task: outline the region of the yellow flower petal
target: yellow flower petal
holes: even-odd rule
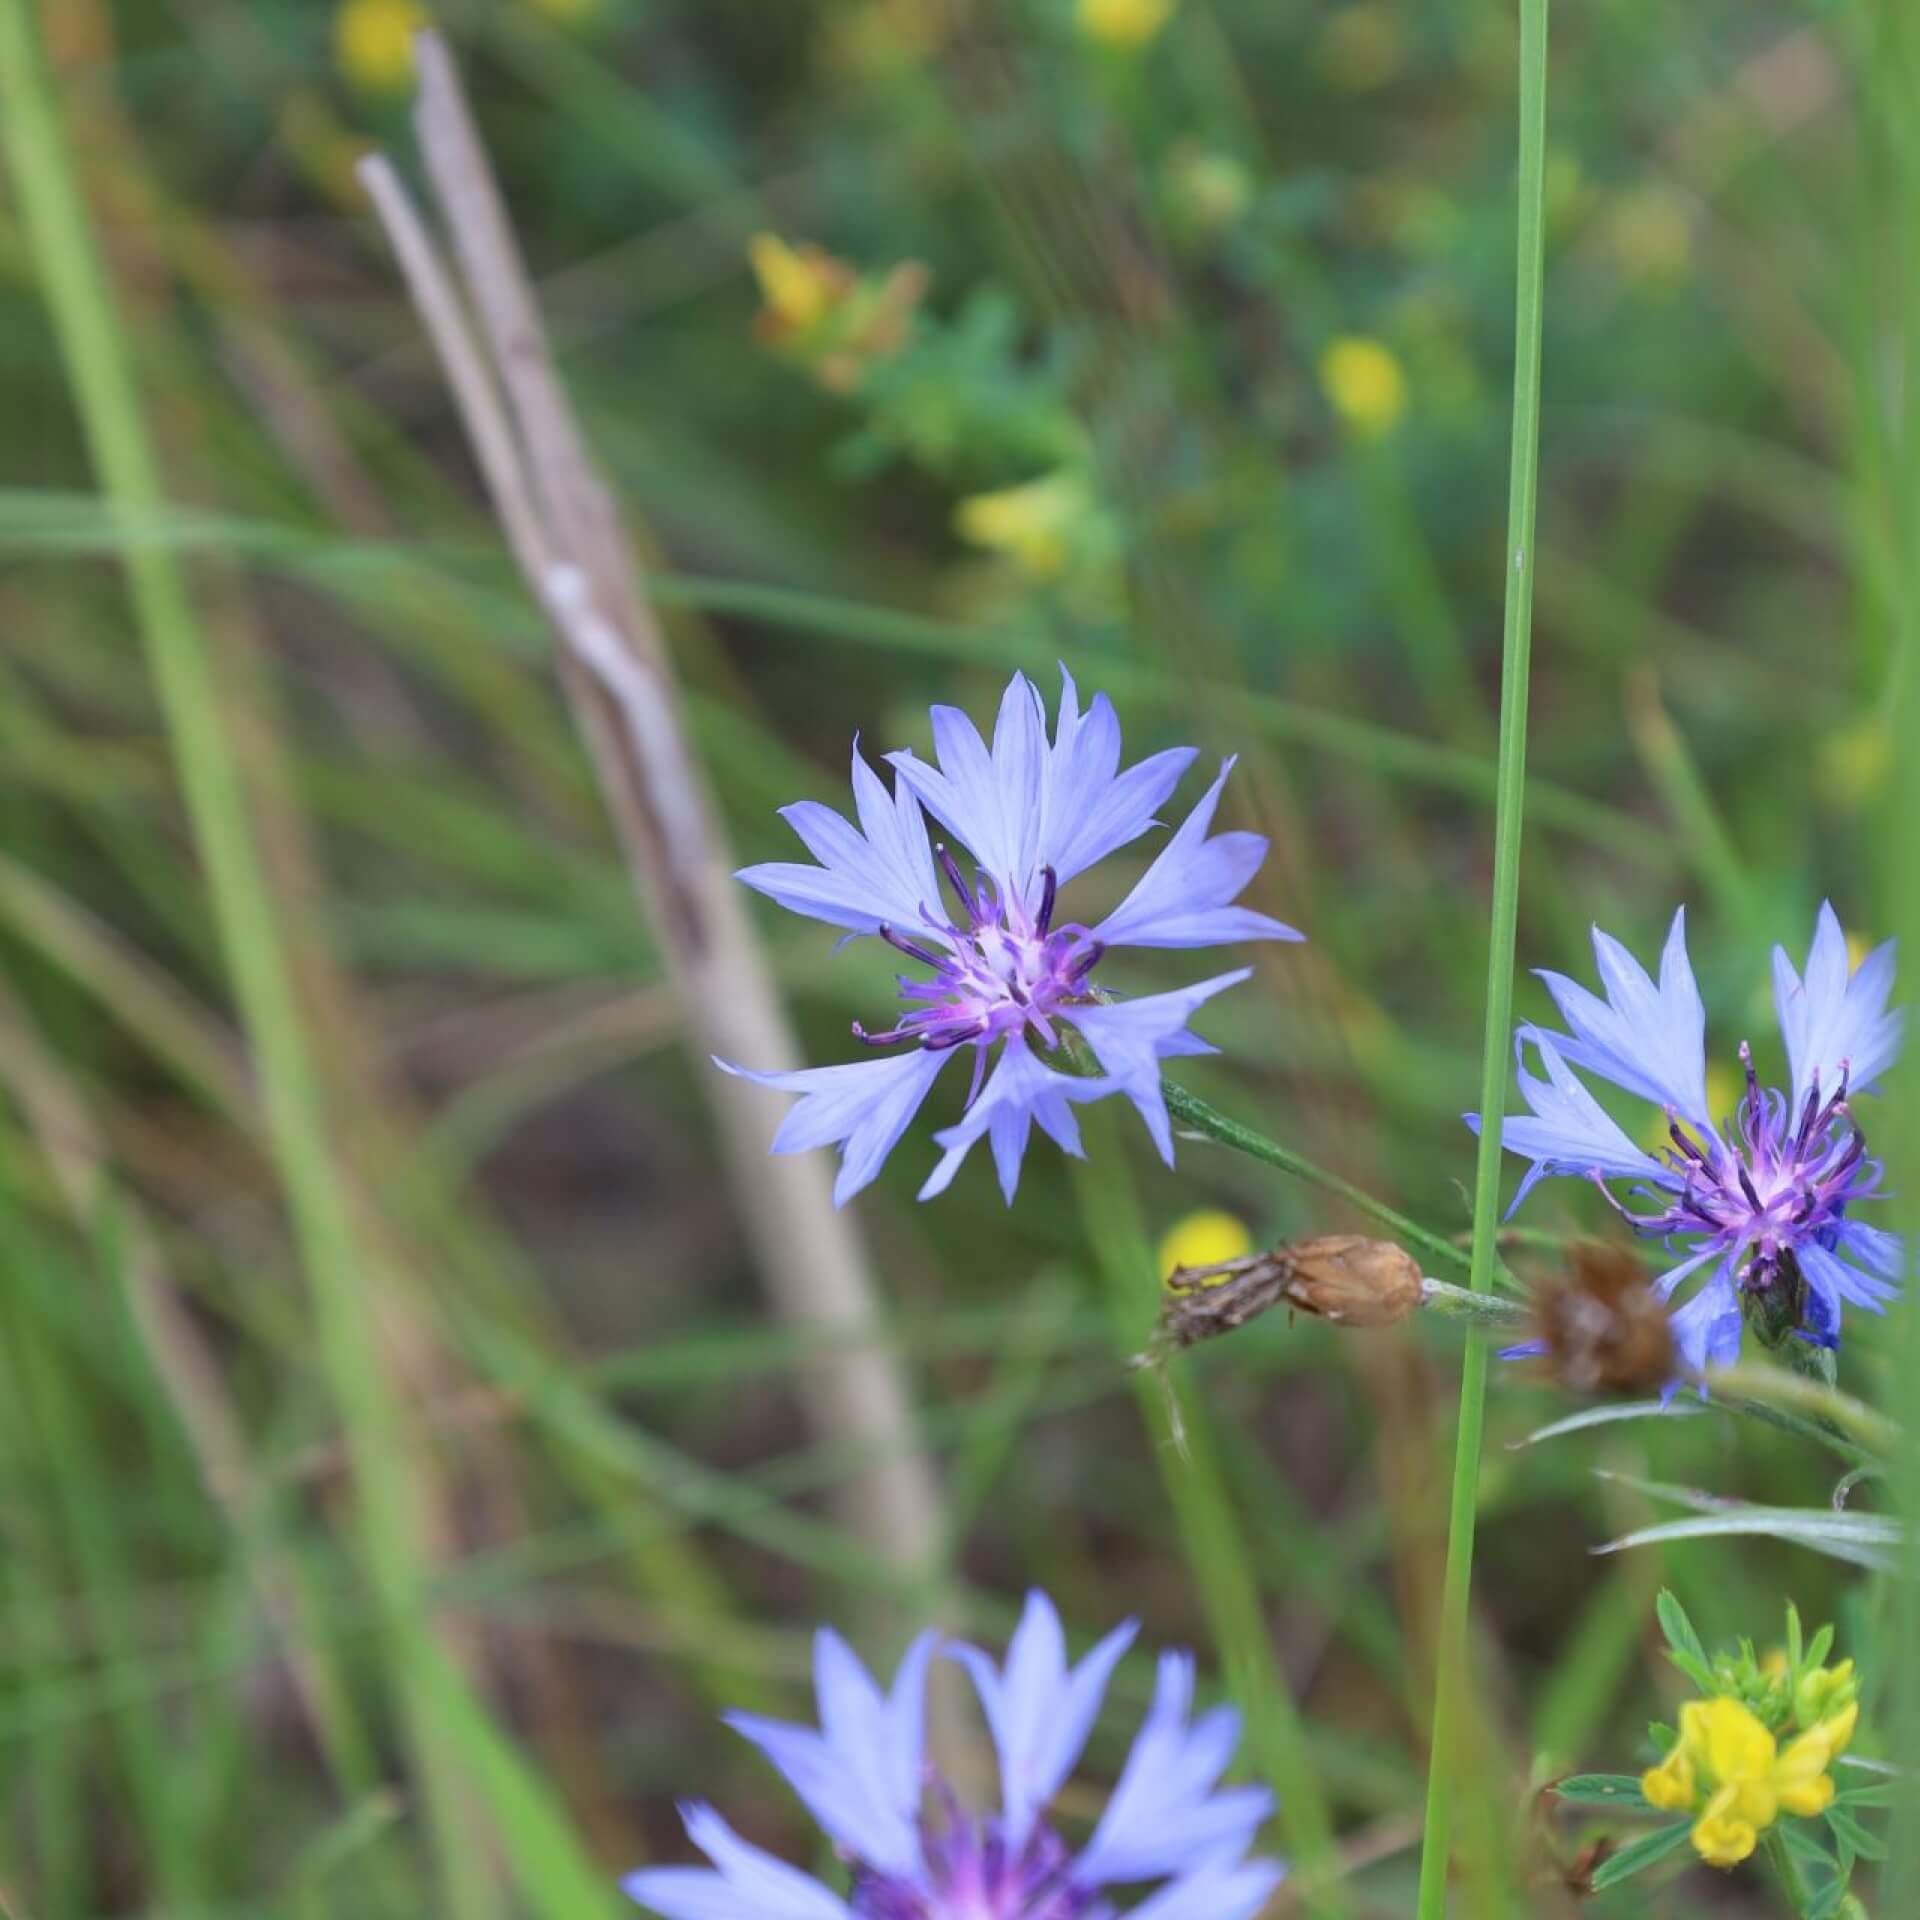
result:
[[[1204,1209],[1190,1213],[1176,1222],[1160,1243],[1156,1257],[1163,1280],[1180,1268],[1206,1268],[1241,1258],[1253,1250],[1252,1236],[1244,1223],[1233,1214],[1217,1209]]]
[[[1066,570],[1072,551],[1071,536],[1093,506],[1084,483],[1076,473],[1063,469],[1018,486],[969,496],[956,503],[954,528],[969,544],[1004,554],[1021,573],[1038,582],[1056,578]]]
[[[1076,19],[1080,32],[1091,40],[1122,50],[1135,50],[1149,44],[1169,22],[1179,0],[1078,0]]]
[[[774,233],[755,233],[748,242],[748,259],[759,285],[766,311],[785,328],[802,332],[820,319],[831,304],[835,288],[827,257],[815,248],[795,248]]]
[[[1358,436],[1368,440],[1383,438],[1397,426],[1407,409],[1407,384],[1400,360],[1379,340],[1363,336],[1338,336],[1328,343],[1318,363],[1322,384],[1335,410]]]
[[[1676,1747],[1664,1762],[1642,1774],[1641,1784],[1643,1795],[1652,1806],[1670,1811],[1688,1811],[1694,1806],[1697,1794],[1696,1773],[1691,1759],[1682,1747]]]
[[[432,23],[426,8],[415,0],[345,0],[334,16],[334,47],[336,63],[344,77],[356,88],[371,94],[398,93],[411,85],[414,77],[413,37]]]
[[[1765,1781],[1771,1774],[1777,1751],[1774,1737],[1744,1703],[1723,1696],[1706,1703],[1698,1719],[1703,1741],[1705,1769],[1723,1786]]]
[[[1739,1814],[1736,1804],[1737,1789],[1727,1788],[1714,1796],[1691,1832],[1692,1844],[1706,1864],[1727,1868],[1738,1864],[1754,1853],[1758,1840],[1758,1828]]]
[[[1835,1785],[1826,1771],[1833,1754],[1822,1729],[1817,1728],[1792,1742],[1780,1757],[1773,1775],[1781,1809],[1791,1814],[1808,1818],[1820,1814],[1834,1798]]]

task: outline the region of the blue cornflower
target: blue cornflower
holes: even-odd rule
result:
[[[1162,1882],[1128,1920],[1245,1920],[1261,1906],[1285,1870],[1246,1852],[1274,1803],[1263,1787],[1215,1788],[1238,1738],[1238,1714],[1224,1706],[1190,1719],[1195,1666],[1189,1654],[1162,1654],[1153,1701],[1100,1822],[1076,1855],[1044,1817],[1079,1757],[1114,1668],[1136,1631],[1124,1623],[1069,1669],[1060,1619],[1045,1594],[1030,1593],[1003,1668],[970,1646],[951,1650],[974,1680],[998,1757],[1003,1805],[996,1815],[968,1814],[924,1757],[925,1688],[936,1635],[916,1639],[884,1694],[842,1639],[824,1628],[815,1639],[815,1674],[820,1730],[736,1713],[728,1721],[770,1758],[851,1867],[846,1898],[742,1839],[707,1804],[682,1805],[686,1831],[713,1867],[643,1869],[624,1882],[630,1896],[667,1920],[1117,1920],[1105,1889]]]
[[[1683,908],[1673,919],[1656,984],[1621,944],[1596,928],[1592,935],[1605,1001],[1558,973],[1540,973],[1571,1032],[1562,1036],[1525,1024],[1515,1034],[1520,1086],[1532,1114],[1503,1121],[1502,1145],[1532,1161],[1513,1206],[1545,1175],[1590,1178],[1636,1231],[1683,1257],[1655,1283],[1663,1299],[1711,1263],[1708,1280],[1671,1318],[1677,1356],[1693,1376],[1737,1358],[1745,1304],[1775,1333],[1788,1331],[1824,1347],[1837,1345],[1843,1303],[1882,1312],[1905,1268],[1900,1237],[1853,1217],[1856,1204],[1877,1198],[1882,1166],[1870,1157],[1851,1100],[1871,1088],[1897,1058],[1904,1015],[1888,1009],[1896,947],[1889,941],[1852,969],[1847,939],[1830,905],[1822,905],[1803,978],[1779,946],[1772,954],[1776,1009],[1792,1076],[1791,1093],[1761,1086],[1746,1042],[1738,1049],[1746,1080],[1735,1113],[1717,1123],[1709,1110],[1702,1002],[1686,952]],[[1669,1143],[1656,1156],[1641,1149],[1604,1111],[1572,1070],[1576,1066],[1664,1108]],[[1632,1212],[1608,1189],[1608,1180],[1628,1181],[1653,1210]],[[1544,1081],[1525,1070],[1530,1045],[1546,1071]]]
[[[1146,830],[1197,752],[1168,749],[1120,772],[1120,728],[1110,701],[1098,694],[1082,714],[1074,681],[1062,668],[1063,690],[1051,742],[1040,692],[1017,672],[1004,692],[990,750],[964,712],[940,705],[931,710],[937,765],[904,751],[886,755],[896,774],[891,795],[854,743],[852,775],[859,830],[827,806],[802,801],[781,812],[820,864],[774,863],[745,868],[738,877],[791,910],[886,942],[926,972],[896,977],[902,1010],[884,1031],[852,1030],[869,1047],[903,1049],[890,1057],[788,1072],[755,1072],[721,1061],[725,1070],[801,1096],[775,1137],[776,1153],[838,1145],[843,1154],[834,1197],[841,1204],[872,1180],[953,1055],[972,1051],[972,1079],[963,1118],[934,1137],[946,1152],[920,1190],[924,1200],[947,1188],[973,1144],[986,1135],[1009,1203],[1033,1122],[1070,1153],[1082,1152],[1072,1105],[1120,1092],[1134,1102],[1168,1164],[1173,1140],[1161,1088],[1161,1060],[1216,1050],[1187,1029],[1187,1020],[1206,999],[1249,976],[1245,968],[1169,992],[1116,1002],[1094,985],[1094,971],[1112,947],[1196,948],[1233,940],[1302,938],[1293,928],[1234,902],[1264,859],[1267,841],[1252,832],[1208,833],[1231,760],[1120,905],[1094,927],[1062,918],[1059,889]],[[1104,1069],[1098,1076],[1072,1077],[1042,1063],[1073,1026]],[[923,809],[972,854],[972,880],[946,842],[930,844]],[[988,1053],[1002,1046],[989,1078]]]

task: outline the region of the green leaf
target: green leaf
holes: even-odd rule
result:
[[[1806,1920],[1831,1920],[1839,1911],[1847,1892],[1848,1880],[1844,1875],[1833,1879],[1812,1894],[1805,1910]]]
[[[1656,1600],[1656,1613],[1660,1627],[1669,1644],[1670,1656],[1675,1664],[1706,1691],[1713,1691],[1714,1682],[1706,1651],[1681,1602],[1670,1589],[1662,1588]]]
[[[1850,1849],[1855,1856],[1874,1861],[1884,1860],[1887,1852],[1886,1844],[1865,1826],[1848,1810],[1836,1802],[1828,1807],[1824,1817],[1843,1849]]]
[[[1815,1835],[1807,1823],[1802,1819],[1790,1818],[1780,1822],[1776,1830],[1789,1853],[1803,1864],[1818,1865],[1835,1872],[1841,1871],[1839,1864]]]
[[[1568,1804],[1649,1810],[1638,1776],[1594,1773],[1568,1776],[1553,1784],[1551,1790],[1557,1798]]]
[[[1842,1790],[1832,1804],[1837,1807],[1885,1807],[1893,1804],[1896,1790],[1889,1784],[1876,1784]]]
[[[1691,1823],[1682,1821],[1642,1836],[1608,1858],[1595,1872],[1590,1883],[1592,1891],[1598,1892],[1617,1884],[1679,1851],[1687,1843]]]

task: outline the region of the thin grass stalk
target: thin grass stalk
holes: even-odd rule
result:
[[[1898,560],[1888,572],[1886,713],[1895,770],[1880,823],[1882,888],[1890,931],[1899,935],[1909,994],[1920,947],[1920,856],[1915,850],[1914,821],[1920,818],[1920,230],[1920,131],[1913,114],[1920,83],[1920,21],[1908,0],[1879,0],[1870,56],[1868,140],[1879,156],[1882,190],[1868,225],[1871,264],[1880,263],[1885,296],[1871,310],[1860,431],[1875,454],[1860,506],[1868,548],[1886,538]],[[1891,1684],[1893,1755],[1903,1770],[1888,1828],[1892,1849],[1876,1910],[1892,1915],[1920,1912],[1920,1422],[1911,1415],[1912,1382],[1920,1376],[1920,1290],[1912,1283],[1913,1251],[1920,1246],[1920,1047],[1911,1031],[1884,1105],[1889,1189],[1898,1198],[1909,1256],[1906,1298],[1895,1310],[1894,1364],[1885,1371],[1886,1407],[1902,1437],[1895,1458],[1895,1490],[1906,1521],[1906,1545],[1891,1597],[1893,1618],[1886,1663]]]
[[[1485,1293],[1493,1285],[1502,1150],[1501,1127],[1508,1079],[1523,812],[1536,515],[1544,263],[1544,200],[1548,0],[1520,0],[1516,354],[1492,903],[1469,1287]],[[1442,1920],[1446,1904],[1455,1777],[1460,1764],[1463,1703],[1469,1696],[1469,1608],[1488,1351],[1485,1333],[1467,1334],[1457,1423],[1446,1564],[1436,1655],[1436,1680],[1417,1920]]]
[[[393,169],[376,155],[360,171],[443,367],[518,566],[559,642],[559,677],[588,745],[639,896],[678,990],[740,1210],[777,1308],[796,1325],[856,1325],[874,1317],[877,1291],[864,1245],[849,1216],[835,1209],[817,1157],[768,1157],[771,1124],[764,1096],[739,1081],[706,1070],[706,1055],[771,1067],[798,1064],[797,1050],[766,961],[752,932],[706,779],[682,724],[668,649],[641,586],[619,507],[591,458],[546,343],[544,326],[492,171],[446,45],[429,32],[415,41],[421,84],[415,126],[461,280],[456,280]],[[800,1387],[812,1420],[825,1433],[864,1439],[872,1460],[863,1484],[847,1494],[848,1525],[916,1581],[930,1604],[941,1550],[938,1485],[915,1437],[910,1386],[891,1354],[855,1349]]]
[[[1246,1715],[1248,1754],[1272,1788],[1301,1906],[1318,1920],[1343,1920],[1352,1912],[1322,1781],[1314,1765],[1305,1724],[1274,1653],[1252,1561],[1213,1444],[1206,1409],[1188,1400],[1177,1372],[1135,1374],[1135,1390],[1155,1458],[1229,1686],[1229,1695]],[[1139,1350],[1157,1291],[1151,1246],[1124,1171],[1117,1140],[1108,1136],[1090,1159],[1072,1167],[1080,1211],[1123,1355]],[[1086,1117],[1090,1138],[1114,1134],[1108,1115],[1096,1112]]]
[[[30,247],[103,493],[129,535],[123,561],[137,626],[155,679],[194,838],[205,867],[214,921],[262,1088],[269,1139],[313,1298],[322,1366],[342,1422],[353,1471],[356,1544],[378,1604],[382,1648],[432,1833],[448,1913],[490,1917],[496,1907],[487,1849],[475,1845],[458,1735],[443,1718],[449,1694],[465,1689],[426,1627],[402,1426],[378,1344],[379,1313],[329,1135],[324,1096],[251,816],[238,748],[221,709],[214,659],[176,555],[131,537],[166,504],[129,349],[57,99],[43,65],[28,0],[0,0],[0,124]],[[526,1891],[546,1911],[571,1897],[576,1913],[606,1911],[596,1879],[552,1847],[541,1862],[550,1878]],[[510,1850],[517,1839],[504,1818],[495,1824]]]

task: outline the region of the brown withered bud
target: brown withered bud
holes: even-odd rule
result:
[[[1629,1250],[1601,1241],[1576,1247],[1565,1274],[1539,1287],[1534,1300],[1535,1337],[1544,1349],[1543,1369],[1560,1386],[1579,1394],[1647,1392],[1663,1387],[1675,1376],[1675,1361],[1667,1307],[1653,1289],[1646,1268]]]
[[[1422,1277],[1418,1263],[1392,1243],[1348,1235],[1333,1235],[1292,1243],[1213,1267],[1176,1269],[1165,1282],[1165,1297],[1147,1360],[1232,1331],[1274,1308],[1282,1305],[1349,1327],[1380,1328],[1408,1318],[1422,1303]]]
[[[1393,1325],[1409,1317],[1422,1303],[1422,1276],[1419,1264],[1401,1248],[1391,1243],[1352,1235],[1331,1235],[1291,1244],[1278,1250],[1291,1267],[1284,1293],[1290,1305],[1347,1327],[1376,1328]]]

